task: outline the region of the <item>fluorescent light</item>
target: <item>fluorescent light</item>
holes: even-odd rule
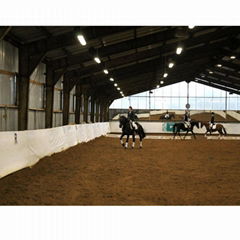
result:
[[[120,91],[120,88],[119,87],[116,89]]]
[[[173,61],[172,63],[171,61],[168,66],[170,68],[172,68],[174,65]]]
[[[176,54],[179,55],[182,53],[183,48],[182,47],[178,47],[176,50]]]
[[[192,29],[196,26],[192,25],[189,25],[188,28],[190,29]]]
[[[81,34],[80,33],[77,37],[81,45],[84,46],[87,44],[85,39],[83,35]]]
[[[99,63],[97,64],[101,63],[101,61],[98,57],[96,57],[94,58],[95,62]]]
[[[230,59],[236,59],[236,56],[232,55],[231,57],[230,55]]]
[[[102,71],[106,74],[108,74],[109,73],[107,69],[105,69]]]
[[[163,84],[164,82],[165,81],[161,81],[160,84]]]
[[[217,64],[217,67],[222,67],[222,65],[221,64]]]
[[[156,88],[159,88],[160,86],[161,85],[157,85]]]
[[[114,86],[117,87],[118,85],[119,84],[115,83]]]
[[[113,82],[115,80],[111,77],[109,80]]]
[[[163,77],[166,78],[168,75],[168,73],[164,73]]]

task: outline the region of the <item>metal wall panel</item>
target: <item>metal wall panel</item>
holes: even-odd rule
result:
[[[4,104],[13,105],[16,103],[16,80],[15,76],[11,76],[2,74],[0,74],[0,104]]]
[[[13,73],[18,72],[18,48],[14,47],[14,46],[7,42],[2,40],[0,43],[0,69]],[[16,105],[16,78],[17,77],[3,74],[0,74],[0,104],[5,105]],[[13,131],[17,130],[18,112],[17,108],[0,107],[0,131]]]
[[[54,102],[53,107],[54,105],[53,109],[56,111],[61,110],[61,91],[55,89],[54,92]],[[57,83],[56,82],[55,88],[62,89],[63,87],[62,80],[63,82],[63,77],[61,77]]]
[[[12,108],[0,108],[0,131],[16,131],[18,127],[18,109]]]
[[[41,129],[45,128],[45,112],[43,111],[29,110],[28,115],[28,130]]]
[[[69,113],[69,124],[74,124],[75,122],[75,114],[73,113]]]
[[[60,105],[61,97],[61,92],[57,90],[54,90],[54,102],[53,107],[54,111],[58,111],[61,110],[61,103]]]
[[[62,113],[53,113],[53,127],[55,127],[62,126]]]
[[[44,107],[44,86],[40,85],[35,85],[37,84],[30,83],[29,94],[29,108],[32,109],[43,109]]]
[[[5,70],[11,72],[18,72],[18,48],[17,48],[11,44],[3,40],[1,41],[0,42],[0,69]]]
[[[44,108],[44,94],[45,89],[43,85],[39,85],[34,83],[30,83],[29,96],[29,108],[35,108],[40,109]],[[30,78],[30,79],[40,83],[45,83],[46,81],[45,74],[46,68],[45,64],[41,63],[36,67],[36,68]]]
[[[41,83],[45,83],[46,81],[46,64],[42,63],[40,63],[35,69],[33,73],[31,74],[30,79]]]
[[[74,112],[75,110],[75,86],[70,93],[70,103],[69,110],[70,112]]]

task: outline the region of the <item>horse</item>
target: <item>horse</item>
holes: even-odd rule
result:
[[[171,120],[175,118],[175,113],[169,113],[168,112],[169,116],[168,118],[165,117],[166,113],[164,114],[162,114],[159,119],[162,120]]]
[[[183,122],[177,123],[176,122],[173,126],[173,135],[174,135],[173,139],[175,139],[176,135],[178,134],[181,139],[180,132],[180,130],[187,132],[186,133],[184,137],[184,140],[187,135],[189,131],[191,132],[195,139],[196,139],[196,137],[193,131],[193,129],[196,125],[197,128],[199,128],[199,123],[201,122],[197,121],[191,121],[190,123],[190,127],[188,128],[186,128],[185,124]]]
[[[217,132],[218,130],[219,136],[219,137],[224,135],[228,135],[227,134],[226,130],[222,124],[216,124],[216,128],[215,129],[211,129],[210,127],[210,123],[208,122],[201,122],[201,129],[204,125],[206,129],[205,137],[206,137],[208,132],[209,132],[211,136],[212,132]]]
[[[134,148],[135,144],[135,134],[136,132],[139,136],[140,140],[140,148],[143,148],[142,141],[145,137],[146,136],[143,128],[139,123],[135,122],[137,129],[136,129],[133,127],[132,129],[130,125],[131,124],[129,119],[124,116],[121,116],[119,119],[119,127],[122,128],[122,133],[120,137],[120,142],[121,144],[125,149],[128,148],[128,144],[129,136],[132,135],[133,142],[132,144],[132,148]],[[125,145],[122,139],[126,134],[127,136],[126,142]]]

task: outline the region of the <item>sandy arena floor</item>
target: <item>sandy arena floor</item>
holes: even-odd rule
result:
[[[124,150],[120,145],[118,139],[102,137],[93,141],[75,146],[64,152],[43,159],[31,169],[25,169],[8,176],[0,180],[0,205],[7,205],[240,205],[240,141],[208,140],[188,140],[184,141],[176,140],[145,140],[143,149],[130,149]]]

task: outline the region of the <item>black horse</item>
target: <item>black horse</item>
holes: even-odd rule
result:
[[[198,121],[192,121],[191,120],[190,125],[188,129],[183,122],[177,123],[176,122],[173,126],[173,130],[174,140],[177,134],[178,134],[181,139],[180,132],[181,130],[187,133],[185,135],[184,138],[184,140],[187,135],[190,131],[196,140],[196,137],[193,131],[193,129],[196,125],[197,128],[199,128],[200,122]]]
[[[132,148],[134,148],[135,144],[135,134],[136,132],[139,136],[140,140],[140,148],[142,148],[142,141],[144,138],[146,136],[143,128],[139,123],[135,122],[136,126],[137,124],[137,129],[133,128],[135,127],[131,128],[131,127],[129,119],[124,116],[121,116],[119,119],[119,123],[120,123],[119,127],[122,128],[122,133],[120,139],[121,145],[126,148],[128,148],[128,144],[129,136],[132,135],[133,142],[132,144]],[[122,139],[126,134],[127,136],[126,142],[125,145]]]

